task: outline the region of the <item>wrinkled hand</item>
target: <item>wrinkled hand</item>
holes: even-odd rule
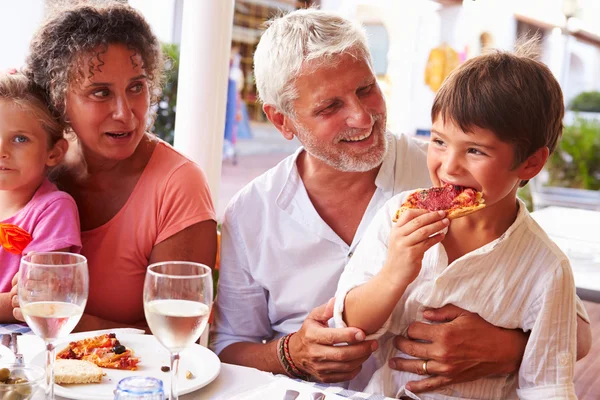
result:
[[[290,351],[293,362],[302,372],[310,376],[315,380],[327,383],[347,381],[353,379],[360,371],[362,365],[377,348],[377,343],[373,341],[364,341],[365,335],[363,331],[357,328],[329,328],[327,322],[333,315],[334,298],[327,303],[315,308],[307,317],[299,331],[290,338]],[[334,346],[341,343],[348,343],[348,345]]]
[[[424,375],[423,360],[427,360],[427,370],[430,376],[422,380],[409,382],[406,388],[416,393],[431,391],[448,385],[476,380],[487,376],[509,374],[518,371],[529,335],[518,329],[513,330],[495,327],[477,315],[450,304],[441,308],[425,311],[424,317],[430,321],[441,322],[437,324],[415,322],[410,325],[408,331],[408,338],[397,336],[394,340],[394,346],[403,352],[418,359],[414,360],[394,358],[389,361],[390,368]],[[417,342],[416,340],[428,341],[428,343]]]
[[[390,234],[387,260],[384,269],[390,271],[390,275],[400,282],[406,284],[415,280],[421,269],[424,253],[430,248],[443,240],[444,235],[441,231],[449,225],[449,221],[445,216],[445,211],[432,212],[418,209],[409,209],[402,212],[398,220],[392,227]]]

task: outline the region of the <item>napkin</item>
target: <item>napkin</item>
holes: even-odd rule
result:
[[[316,392],[324,393],[326,395],[325,400],[349,400],[341,396],[321,390],[313,386],[286,378],[279,378],[270,383],[253,389],[234,396],[230,396],[228,400],[260,400],[269,399],[278,400],[283,399],[287,390],[294,390],[300,393],[297,400],[306,400],[310,399],[310,394]]]

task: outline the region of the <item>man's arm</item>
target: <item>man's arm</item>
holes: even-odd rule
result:
[[[590,323],[578,315],[577,320],[577,347],[576,356],[578,361],[585,357],[591,349],[592,343],[592,336]]]
[[[327,322],[333,315],[333,302],[331,301],[314,309],[309,315],[298,332],[293,335],[290,340],[290,348],[291,358],[300,371],[316,380],[329,383],[351,380],[360,372],[361,366],[377,347],[377,343],[373,341],[364,341],[365,336],[363,332],[355,328],[329,328]],[[277,340],[266,344],[241,342],[231,344],[221,351],[219,356],[223,362],[252,367],[265,371],[282,374],[286,373],[279,361],[277,355]],[[332,346],[338,343],[351,343],[346,346]]]
[[[447,305],[439,309],[424,311],[424,318],[440,324],[426,324],[415,321],[408,329],[408,338],[399,336],[394,339],[394,346],[405,353],[417,358],[416,360],[396,358],[390,360],[390,368],[423,375],[423,360],[430,360],[427,365],[428,372],[433,376],[408,384],[408,389],[416,393],[434,390],[452,384],[471,381],[494,374],[509,374],[518,370],[529,338],[528,334],[519,329],[511,330],[497,327],[487,322],[477,314],[471,313],[453,305]],[[578,316],[577,331],[577,360],[586,355],[591,345],[591,331],[589,323]],[[426,341],[431,343],[423,343],[418,341]],[[582,343],[578,342],[581,336]]]

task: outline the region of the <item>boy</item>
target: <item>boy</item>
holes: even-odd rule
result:
[[[431,113],[433,124],[427,158],[430,177],[435,186],[451,184],[472,188],[483,193],[486,208],[450,222],[443,211],[409,210],[402,212],[397,223],[391,223],[394,215],[409,193],[403,193],[389,200],[373,221],[341,277],[336,295],[335,318],[336,326],[355,326],[378,338],[380,346],[376,356],[381,367],[374,375],[365,391],[416,399],[502,399],[523,398],[527,399],[576,398],[573,383],[576,341],[575,287],[568,259],[548,237],[529,215],[524,204],[516,198],[517,189],[539,173],[560,138],[564,111],[561,89],[549,69],[529,56],[525,45],[518,53],[497,52],[486,54],[467,61],[450,75],[436,96]],[[393,356],[411,357],[405,354],[396,354],[390,338],[397,334],[408,335],[407,328],[412,321],[421,321],[427,308],[443,306],[450,303],[478,314],[492,324],[509,329],[519,328],[531,332],[518,376],[497,376],[454,385],[441,390],[416,396],[404,387],[406,383],[420,377],[416,374],[393,371],[385,363]],[[419,374],[436,375],[437,364],[425,361]]]

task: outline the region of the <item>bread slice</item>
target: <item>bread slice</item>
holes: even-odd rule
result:
[[[54,366],[54,379],[56,384],[75,384],[100,383],[104,374],[101,368],[90,362],[81,360],[65,359],[56,359]]]

